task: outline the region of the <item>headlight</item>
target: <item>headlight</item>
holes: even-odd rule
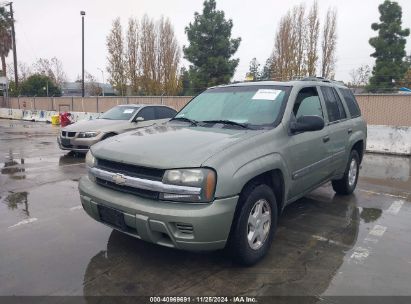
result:
[[[96,160],[94,156],[92,154],[90,150],[89,150],[86,155],[85,161],[87,166],[88,167],[92,168],[93,167],[96,165]]]
[[[81,132],[78,134],[78,138],[90,138],[95,137],[101,132],[90,131],[88,132]]]
[[[210,202],[214,199],[214,195],[216,183],[216,174],[214,170],[205,168],[201,168],[197,169],[175,169],[166,171],[163,177],[162,183],[167,184],[191,187],[197,187],[202,189],[199,195],[186,194],[166,193],[160,193],[160,199],[167,200],[175,201],[194,202]]]

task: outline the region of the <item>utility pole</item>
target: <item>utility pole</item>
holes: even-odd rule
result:
[[[13,56],[14,68],[15,80],[15,84],[16,90],[18,87],[18,75],[17,60],[16,41],[15,35],[14,18],[13,11],[12,2],[8,3],[8,4],[10,7],[10,15],[12,23],[11,22],[12,38]]]
[[[81,11],[80,13],[82,17],[82,97],[86,96],[85,95],[84,75],[84,21],[85,11]]]

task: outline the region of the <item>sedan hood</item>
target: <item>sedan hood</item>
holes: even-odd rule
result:
[[[67,126],[61,130],[73,132],[98,131],[112,131],[125,128],[130,127],[130,121],[120,120],[97,119],[92,120],[83,120]]]
[[[226,147],[250,137],[261,131],[230,129],[225,128],[195,127],[183,127],[170,124],[161,124],[128,132],[99,143],[92,147],[92,152],[95,157],[147,167],[165,169],[183,167],[200,167],[206,160]]]

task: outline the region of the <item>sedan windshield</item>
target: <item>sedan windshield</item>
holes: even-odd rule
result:
[[[118,120],[128,120],[133,117],[133,115],[138,111],[139,107],[116,106],[107,111],[101,115],[100,115],[99,119]]]
[[[210,89],[197,96],[173,118],[173,119],[190,121],[198,123],[202,122],[207,123],[220,123],[235,126],[268,126],[274,124],[280,116],[283,105],[286,101],[286,97],[289,87],[277,86],[234,86],[230,87],[225,87]]]

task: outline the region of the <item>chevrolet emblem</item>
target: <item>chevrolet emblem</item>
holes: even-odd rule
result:
[[[124,185],[126,181],[126,178],[121,174],[117,174],[113,176],[112,175],[112,179],[115,184],[120,185]]]

